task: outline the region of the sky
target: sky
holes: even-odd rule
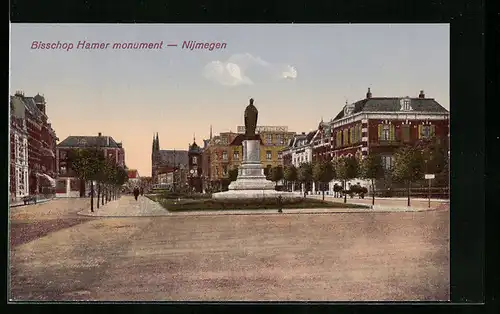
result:
[[[126,165],[144,176],[151,174],[151,150],[153,134],[158,131],[161,149],[187,149],[195,136],[198,145],[208,138],[211,124],[214,132],[236,131],[236,127],[243,124],[243,112],[251,97],[259,111],[259,125],[287,126],[291,132],[306,132],[316,128],[320,120],[332,120],[347,102],[351,103],[364,98],[369,86],[374,97],[417,97],[420,90],[449,110],[449,24],[286,24],[222,25],[182,24],[11,24],[10,93],[20,90],[27,96],[44,94],[47,104],[47,113],[60,141],[71,135],[96,135],[100,132],[124,143]],[[112,49],[116,43],[162,43],[162,49]],[[217,49],[183,49],[183,42],[213,43]],[[79,49],[78,42],[109,44],[107,49]],[[40,49],[40,43],[62,43],[54,49]]]

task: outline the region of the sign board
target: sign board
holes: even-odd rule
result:
[[[286,126],[258,126],[256,127],[256,131],[257,133],[262,132],[288,132],[288,127]],[[245,127],[243,126],[237,126],[237,132],[240,133],[245,133]]]
[[[428,180],[432,179],[435,179],[435,174],[425,174],[425,179],[430,179]]]

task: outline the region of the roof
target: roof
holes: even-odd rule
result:
[[[354,108],[352,114],[363,112],[383,112],[400,111],[401,107],[400,100],[407,97],[373,97],[360,100],[353,104],[344,106],[343,108],[333,120],[337,120],[344,117],[344,110],[346,106],[353,106]],[[432,98],[406,98],[410,100],[413,111],[420,112],[429,112],[444,113],[449,111],[443,107],[436,101]]]
[[[69,136],[57,145],[57,147],[99,147],[120,148],[120,146],[112,137],[108,136]]]
[[[293,137],[290,141],[285,149],[285,150],[290,149],[298,148],[300,147],[307,146],[311,142],[315,135],[317,131],[316,129],[315,131],[311,131],[307,133],[298,134]],[[305,140],[305,145],[300,145],[299,147],[299,143],[303,140]]]
[[[156,153],[160,154],[160,161],[161,165],[188,165],[188,151],[182,150],[161,150]]]
[[[189,145],[189,152],[192,153],[200,153],[202,152],[202,148],[199,147],[195,141],[194,140],[193,144]]]
[[[128,173],[128,178],[131,179],[137,178],[139,177],[138,170],[134,169],[130,169],[126,172]]]
[[[240,134],[236,136],[230,144],[230,146],[237,146],[242,145],[242,142],[247,139],[245,135],[246,134]],[[263,145],[263,142],[259,134],[255,134],[255,137],[251,139],[254,140],[259,140],[261,145]]]
[[[26,110],[36,117],[41,117],[45,115],[42,111],[39,110],[37,106],[33,97],[26,97],[18,95],[14,96],[10,96],[11,102],[16,103],[20,102],[24,104]]]

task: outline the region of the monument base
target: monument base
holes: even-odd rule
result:
[[[228,187],[229,191],[221,192],[212,194],[212,199],[251,199],[278,198],[280,195],[283,199],[300,198],[303,196],[299,193],[285,192],[275,190],[275,183],[269,180],[267,180],[260,160],[260,140],[256,140],[252,139],[243,141],[243,161],[238,170],[238,175],[236,181],[232,182]]]
[[[299,192],[287,192],[271,190],[228,190],[230,191],[220,192],[212,194],[212,199],[225,200],[246,199],[250,200],[269,199],[277,199],[280,195],[283,200],[292,199],[296,199],[303,198],[303,194]]]

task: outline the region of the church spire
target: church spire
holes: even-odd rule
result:
[[[210,125],[210,139],[212,139],[212,125]]]
[[[155,146],[156,151],[159,151],[160,149],[159,140],[158,131],[156,134],[156,139],[155,143],[156,147]]]

